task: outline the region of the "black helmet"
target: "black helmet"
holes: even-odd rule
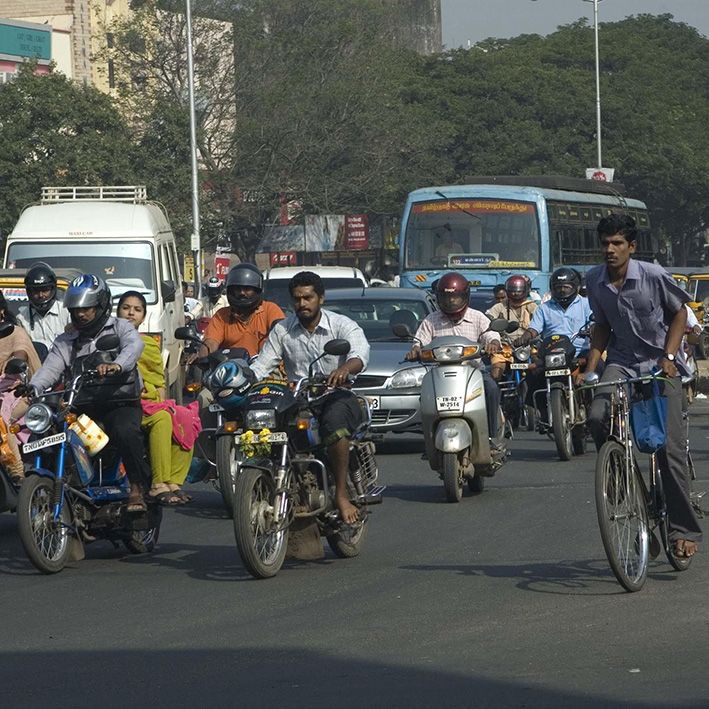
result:
[[[64,305],[69,311],[72,322],[75,328],[83,334],[93,337],[102,330],[112,310],[112,304],[111,291],[105,282],[99,277],[92,274],[84,274],[74,279],[67,290],[64,299]],[[93,320],[88,323],[82,323],[77,320],[73,311],[76,309],[96,307],[97,311]]]
[[[56,292],[57,280],[56,275],[49,265],[43,262],[39,262],[32,265],[27,272],[24,280],[25,288],[29,298],[30,304],[37,312],[43,315],[51,308],[56,298]],[[50,296],[41,300],[32,298],[31,293],[35,290],[46,289],[51,288]]]
[[[578,294],[580,289],[581,281],[580,275],[575,269],[568,267],[560,267],[551,274],[549,285],[552,299],[564,308],[571,304]]]
[[[216,299],[221,295],[223,286],[223,282],[217,276],[213,276],[208,279],[207,285],[207,292],[209,297]]]
[[[255,265],[247,263],[241,263],[231,269],[226,279],[227,298],[231,307],[238,312],[248,312],[253,310],[259,306],[262,300],[263,286],[263,277],[261,272]],[[239,294],[239,287],[246,287],[255,289],[257,293],[253,296],[243,296]]]

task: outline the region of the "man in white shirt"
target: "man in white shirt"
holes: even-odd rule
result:
[[[57,337],[65,331],[70,321],[69,313],[56,298],[57,288],[57,276],[48,264],[39,262],[30,267],[24,279],[25,287],[28,297],[28,304],[20,306],[17,318],[22,327],[27,331],[32,341],[46,345],[47,351],[51,349]],[[42,361],[47,353],[39,352]]]

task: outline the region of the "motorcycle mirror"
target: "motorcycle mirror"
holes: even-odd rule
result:
[[[397,323],[392,326],[392,330],[395,335],[400,338],[405,339],[409,339],[413,337],[413,333],[407,324],[403,323]]]
[[[120,339],[117,335],[113,334],[108,334],[99,338],[96,342],[96,349],[102,352],[106,352],[118,349],[120,343]]]
[[[28,366],[27,362],[25,360],[18,358],[12,358],[6,364],[4,372],[11,375],[18,375],[23,373],[27,370]]]
[[[599,375],[595,372],[589,372],[584,375],[584,382],[587,384],[596,384],[600,379]]]
[[[519,323],[515,321],[509,321],[506,327],[505,328],[505,332],[509,334],[513,333],[514,332],[518,329],[519,329]]]
[[[348,354],[351,348],[350,344],[347,340],[341,339],[333,339],[324,344],[324,352],[329,355],[340,356]]]
[[[508,325],[508,321],[503,318],[496,318],[491,321],[489,328],[492,331],[500,333],[506,330]]]
[[[201,344],[202,340],[194,334],[193,328],[187,326],[183,326],[176,329],[174,334],[176,339],[193,341]]]
[[[0,339],[10,336],[14,330],[14,325],[8,321],[0,323]]]

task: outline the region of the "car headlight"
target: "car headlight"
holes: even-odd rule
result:
[[[246,412],[245,419],[245,429],[258,430],[265,428],[272,429],[276,429],[276,411],[273,409],[253,409]]]
[[[516,349],[514,353],[515,359],[519,362],[526,362],[530,358],[531,350],[531,346],[521,347]]]
[[[42,434],[50,427],[52,420],[52,411],[45,403],[35,403],[28,408],[25,414],[25,426],[33,433],[38,434]]]
[[[421,386],[422,380],[428,370],[424,367],[410,367],[397,371],[392,377],[389,386],[391,388],[417,388]]]
[[[564,353],[559,353],[555,354],[545,355],[545,367],[549,368],[556,367],[564,366],[566,362],[565,361],[566,358]]]

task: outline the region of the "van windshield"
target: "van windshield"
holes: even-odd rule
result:
[[[55,268],[72,268],[99,276],[104,279],[110,288],[114,298],[129,290],[137,290],[143,294],[149,304],[157,303],[157,295],[154,273],[154,259],[152,245],[147,242],[121,242],[83,241],[14,243],[9,246],[6,262],[9,268],[28,268],[38,261],[43,261]]]

